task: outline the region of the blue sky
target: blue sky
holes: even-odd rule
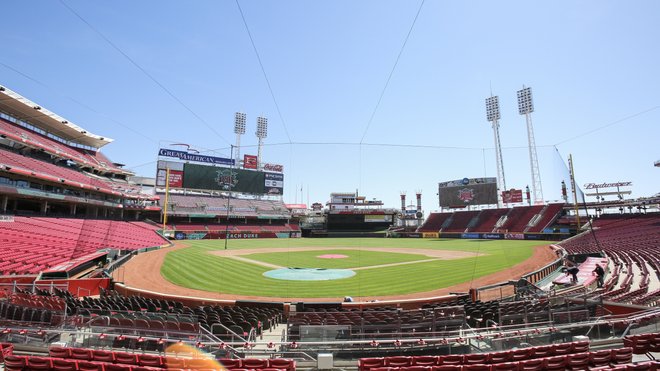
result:
[[[425,211],[437,209],[437,182],[455,179],[496,175],[492,131],[485,117],[484,99],[492,93],[500,96],[503,155],[508,188],[523,188],[531,182],[524,117],[517,114],[516,93],[524,84],[533,88],[535,108],[533,119],[545,199],[559,199],[559,182],[566,177],[565,159],[573,154],[578,183],[633,181],[633,197],[659,193],[660,170],[652,166],[660,157],[658,142],[660,135],[660,4],[656,1],[451,2],[425,1],[378,106],[378,102],[418,10],[419,1],[239,1],[272,90],[272,97],[235,1],[52,1],[17,1],[4,3],[0,83],[92,132],[116,139],[102,151],[141,175],[154,177],[157,147],[173,142],[189,143],[200,151],[213,150],[216,155],[227,155],[233,140],[233,112],[247,112],[248,126],[241,153],[256,154],[256,116],[263,115],[270,119],[263,161],[285,165],[285,202],[326,202],[330,192],[360,190],[366,197],[383,199],[388,206],[398,207],[400,191],[423,191]],[[177,98],[175,99],[99,35],[95,29]],[[70,11],[64,4],[79,14],[87,24]]]

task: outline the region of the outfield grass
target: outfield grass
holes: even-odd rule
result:
[[[370,251],[363,249],[369,247],[386,247],[404,249],[456,250],[476,253],[470,257],[453,260],[440,260],[360,270],[351,278],[327,281],[290,281],[267,278],[262,274],[271,269],[264,266],[213,255],[211,251],[224,249],[224,240],[209,240],[185,241],[190,247],[168,253],[161,269],[163,276],[172,283],[182,286],[201,290],[231,294],[271,297],[313,297],[374,296],[397,295],[428,291],[451,286],[502,270],[519,263],[531,257],[534,246],[546,244],[542,241],[414,239],[357,238],[317,238],[313,239],[280,239],[228,240],[228,249],[278,248],[282,250],[275,253],[256,253],[242,256],[250,259],[286,267],[353,268],[395,263],[428,260],[428,256],[411,253],[387,253]],[[329,253],[349,255],[349,259],[320,259],[316,256]],[[327,250],[305,251],[295,251],[301,247],[327,247]],[[354,250],[337,250],[336,247],[350,247]]]

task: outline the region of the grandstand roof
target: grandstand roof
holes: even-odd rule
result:
[[[84,129],[70,122],[64,118],[46,109],[4,86],[0,86],[0,111],[3,111],[15,117],[25,121],[34,126],[68,141],[95,148],[100,148],[105,145],[111,143],[113,139],[99,136],[88,132]]]

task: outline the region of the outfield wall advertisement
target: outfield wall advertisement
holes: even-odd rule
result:
[[[463,179],[439,183],[439,207],[456,208],[474,205],[497,204],[497,189],[496,178],[463,178]]]

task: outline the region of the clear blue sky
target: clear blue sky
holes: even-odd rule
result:
[[[233,114],[240,110],[248,114],[248,132],[241,144],[255,146],[256,116],[265,114],[270,120],[263,161],[285,165],[285,202],[300,201],[301,184],[304,202],[327,201],[330,192],[355,190],[397,208],[400,191],[423,190],[425,211],[437,210],[437,182],[467,177],[496,176],[492,132],[485,118],[484,100],[491,92],[500,96],[503,155],[508,187],[524,188],[531,181],[524,119],[517,114],[516,91],[524,84],[532,87],[536,110],[533,119],[546,200],[559,199],[559,183],[567,173],[562,161],[573,154],[578,183],[633,181],[633,197],[648,196],[659,192],[660,170],[652,166],[660,157],[660,3],[656,1],[599,1],[505,2],[481,1],[425,2],[377,109],[376,105],[419,8],[420,1],[239,1],[280,111],[273,100],[235,1],[51,1],[11,1],[3,4],[0,64],[0,83],[94,133],[117,140],[102,150],[114,161],[123,163],[140,175],[154,176],[157,147],[168,142],[187,142],[199,150],[214,149],[218,155],[227,155],[233,141]],[[186,106],[181,105],[92,29],[96,29]],[[89,25],[72,13],[64,4],[79,14]],[[254,146],[241,151],[256,154]]]

